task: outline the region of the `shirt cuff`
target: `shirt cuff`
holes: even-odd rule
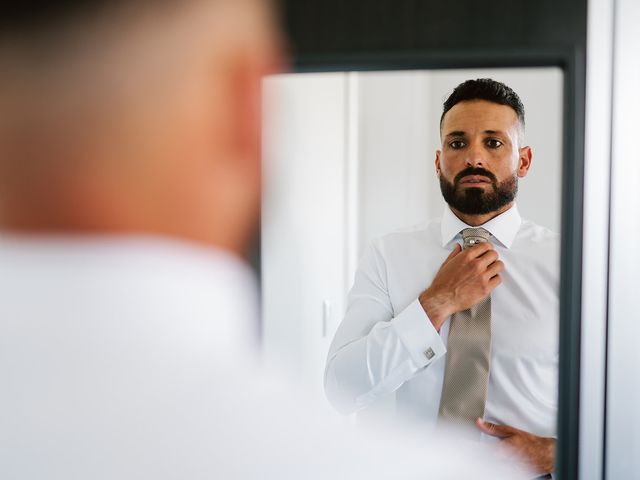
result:
[[[426,366],[443,356],[446,352],[446,348],[439,334],[435,329],[423,308],[417,298],[390,322],[404,346],[408,351],[416,365],[421,368]]]

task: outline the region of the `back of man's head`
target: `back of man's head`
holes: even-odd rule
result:
[[[466,101],[482,100],[511,107],[517,115],[521,131],[524,132],[525,120],[525,111],[524,106],[515,91],[505,84],[489,78],[480,78],[482,79],[468,80],[458,85],[447,98],[443,105],[443,111],[440,122],[441,128],[446,113],[454,107],[458,103]]]
[[[257,217],[260,192],[259,136],[260,78],[279,64],[279,39],[274,31],[268,3],[260,0],[66,1],[39,8],[16,7],[4,12],[0,24],[0,164],[0,229],[20,232],[141,233],[168,235],[237,250],[243,249]]]

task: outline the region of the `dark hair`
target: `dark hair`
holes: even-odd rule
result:
[[[104,0],[89,0],[85,1],[77,0],[63,0],[53,1],[53,0],[38,2],[28,0],[21,2],[12,2],[3,9],[0,19],[0,33],[4,34],[9,33],[32,33],[37,32],[45,28],[53,26],[67,19],[71,16],[104,6],[110,3]]]
[[[483,79],[468,80],[458,85],[444,102],[443,107],[443,112],[440,121],[440,125],[442,126],[445,114],[454,106],[459,102],[475,100],[483,100],[511,107],[516,113],[519,121],[524,129],[525,121],[525,114],[524,107],[519,97],[511,88],[504,84],[489,78],[481,78]]]

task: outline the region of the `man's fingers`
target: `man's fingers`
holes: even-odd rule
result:
[[[490,278],[488,282],[488,285],[491,290],[495,289],[496,287],[502,283],[501,275],[497,274],[496,275]]]
[[[473,259],[481,256],[487,252],[496,248],[488,241],[486,242],[480,243],[472,247],[465,250],[466,255],[467,254],[469,259]]]
[[[487,268],[486,273],[488,277],[488,278],[492,278],[497,275],[504,271],[504,264],[502,261],[498,260],[489,265]]]
[[[447,263],[456,256],[462,251],[462,248],[460,244],[456,243],[452,251],[448,256],[443,263],[443,265]]]
[[[506,438],[513,435],[515,432],[515,428],[503,425],[496,425],[496,424],[484,421],[481,418],[476,419],[476,424],[480,430],[489,435],[499,438]]]
[[[475,260],[482,268],[487,268],[497,262],[499,259],[498,253],[494,250],[489,250]]]

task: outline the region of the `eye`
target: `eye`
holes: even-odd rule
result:
[[[488,139],[486,143],[489,148],[496,149],[502,146],[503,144],[504,143],[497,139]]]
[[[450,141],[449,146],[453,149],[460,149],[464,147],[465,145],[465,143],[461,140],[455,140],[451,142]]]

